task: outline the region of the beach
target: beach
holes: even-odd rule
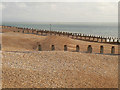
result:
[[[17,32],[10,32],[4,29],[3,28],[2,39],[2,70],[2,87],[5,88],[117,88],[118,86],[118,45],[112,44],[103,43],[91,42],[80,40],[73,39],[66,36],[50,35],[44,36],[32,34],[25,34]],[[86,53],[88,45],[92,45],[93,53]],[[104,47],[104,54],[100,54],[100,46],[103,45]],[[111,47],[114,46],[115,48],[115,55],[111,55]],[[80,45],[80,52],[76,52],[76,45]],[[55,45],[55,50],[51,52],[51,45]],[[38,45],[41,45],[42,49],[42,51],[38,51]],[[64,51],[64,45],[67,45],[67,51]]]
[[[0,60],[1,65],[0,70],[1,70],[0,74],[2,74],[0,78],[0,88],[11,89],[35,89],[39,88],[44,89],[93,89],[115,89],[119,88],[120,84],[119,82],[120,78],[118,77],[120,73],[119,68],[119,61],[120,51],[119,22],[118,18],[119,3],[115,1],[112,2],[108,0],[107,3],[105,0],[96,2],[85,0],[81,1],[77,0],[77,2],[73,0],[56,1],[50,0],[46,0],[45,2],[37,0],[24,0],[24,2],[21,0],[2,0],[3,3],[0,4],[1,17],[0,32]]]

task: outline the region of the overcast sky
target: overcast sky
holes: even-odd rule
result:
[[[2,17],[3,21],[16,22],[117,22],[118,20],[118,3],[116,2],[81,2],[46,2],[11,2],[3,2],[1,6],[0,4],[0,10],[2,10]]]

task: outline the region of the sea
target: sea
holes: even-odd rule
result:
[[[37,23],[25,22],[13,22],[15,23],[11,22],[13,23],[9,22],[5,22],[1,24],[4,25],[13,26],[27,28],[31,28],[40,30],[41,29],[55,31],[62,31],[76,33],[80,33],[88,35],[101,36],[106,37],[110,37],[117,38],[118,36],[118,23],[112,22],[41,22]]]

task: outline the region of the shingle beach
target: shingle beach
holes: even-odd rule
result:
[[[8,32],[4,32],[2,35],[2,79],[3,77],[2,83],[2,87],[5,88],[117,88],[118,86],[118,55],[112,55],[98,54],[101,43],[89,42],[86,41],[76,40],[67,37],[59,36],[41,36],[37,35],[27,34]],[[105,48],[104,53],[109,53],[111,49],[112,44],[106,44],[102,43],[103,44]],[[92,45],[93,47],[93,52],[95,53],[85,53],[86,50],[88,45]],[[75,48],[76,44],[80,46],[80,52],[75,52]],[[40,43],[42,46],[42,51],[38,51],[37,47]],[[51,51],[50,49],[50,45],[55,45],[55,51]],[[63,45],[68,45],[68,51],[64,51],[63,49]],[[118,45],[114,45],[117,49]],[[116,54],[118,51],[116,48]]]

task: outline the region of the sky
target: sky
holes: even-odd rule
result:
[[[0,1],[5,2],[119,2],[119,0],[0,0]]]
[[[16,2],[9,1],[9,2],[6,0],[0,4],[0,10],[2,13],[2,18],[3,22],[117,22],[118,20],[118,2],[21,2],[18,0],[16,0]],[[34,0],[30,0],[32,1]]]

